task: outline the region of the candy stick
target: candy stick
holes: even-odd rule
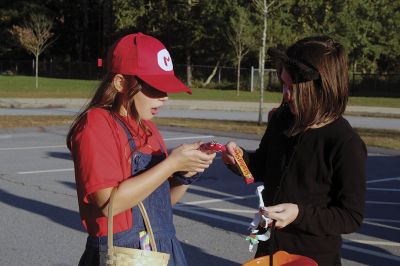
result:
[[[243,177],[246,184],[249,184],[254,182],[254,179],[244,160],[240,152],[241,151],[237,148],[234,149],[234,153],[233,155],[236,162]]]
[[[259,208],[265,207],[263,200],[262,193],[263,189],[264,191],[264,187],[265,186],[261,185],[257,187],[256,192],[257,195],[259,199]]]

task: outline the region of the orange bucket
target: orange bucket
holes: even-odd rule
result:
[[[277,251],[273,256],[273,265],[276,266],[318,266],[318,265],[315,261],[310,258],[304,256],[292,254],[288,253],[284,251]],[[269,266],[269,256],[264,256],[249,261],[243,264],[242,266]]]

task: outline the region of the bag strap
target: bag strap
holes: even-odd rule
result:
[[[114,199],[117,189],[117,187],[116,187],[112,189],[108,206],[108,224],[107,241],[108,249],[113,248],[113,203]],[[144,221],[146,229],[150,236],[150,243],[152,250],[153,251],[157,252],[157,248],[153,232],[147,212],[142,202],[139,202],[138,205]]]

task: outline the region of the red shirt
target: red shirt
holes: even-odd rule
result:
[[[103,216],[101,211],[91,199],[90,194],[102,189],[116,186],[124,180],[131,177],[131,151],[127,136],[124,130],[113,117],[109,111],[101,108],[94,108],[89,111],[76,128],[71,140],[71,151],[74,162],[79,208],[82,222],[88,233],[93,236],[103,236],[107,234],[107,217]],[[147,138],[144,131],[135,120],[119,116],[124,123],[129,129],[135,141],[137,149],[143,153],[152,154],[162,154],[160,144],[162,145],[165,152],[165,145],[155,125],[149,121],[144,122],[149,129],[151,133]],[[132,216],[131,209],[114,216],[114,233],[120,232],[128,229],[132,227]]]

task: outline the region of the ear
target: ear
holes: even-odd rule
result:
[[[292,91],[288,88],[287,87],[285,84],[283,87],[283,95],[284,101],[288,103],[288,102],[292,101],[293,96]]]
[[[117,91],[121,93],[122,92],[124,87],[123,85],[125,80],[123,76],[120,74],[116,74],[113,79],[113,81],[112,81],[114,86]]]

